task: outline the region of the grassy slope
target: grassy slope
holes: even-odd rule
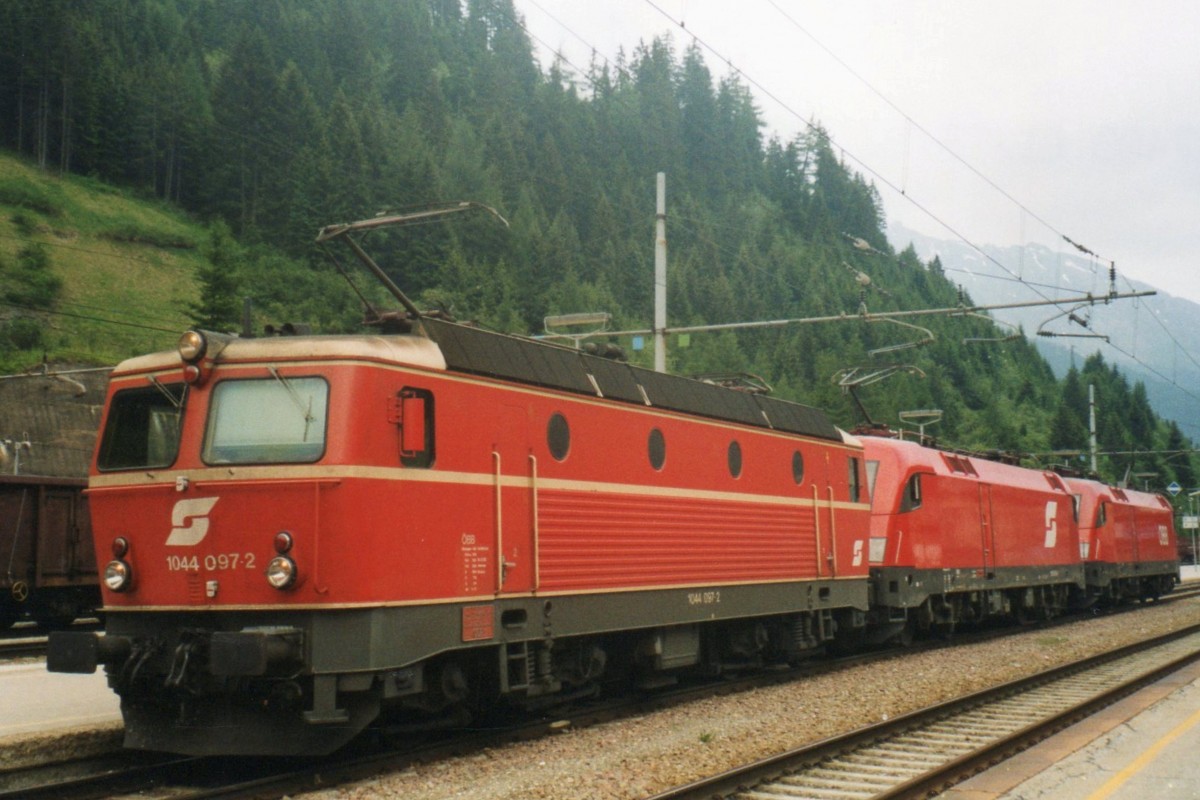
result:
[[[48,173],[10,154],[0,154],[0,257],[11,264],[20,250],[33,242],[44,244],[50,259],[50,269],[64,281],[56,312],[35,314],[47,327],[44,347],[34,351],[0,353],[0,373],[37,365],[44,351],[50,360],[111,365],[128,356],[173,346],[178,335],[188,325],[187,306],[196,299],[197,283],[195,276],[203,260],[199,248],[205,240],[204,228],[165,204],[141,199],[97,181]],[[27,313],[10,305],[0,305],[0,322]],[[126,324],[100,322],[83,317],[101,318]]]

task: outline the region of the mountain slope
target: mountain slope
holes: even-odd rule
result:
[[[164,203],[137,199],[130,193],[91,179],[50,174],[13,155],[0,154],[0,373],[18,371],[37,364],[44,356],[53,361],[111,364],[130,355],[170,346],[188,323],[187,307],[197,296],[196,272],[204,260],[199,248],[207,235],[203,227]]]
[[[1117,365],[1132,382],[1143,382],[1157,414],[1176,421],[1193,438],[1200,434],[1200,393],[1193,388],[1200,386],[1200,367],[1194,354],[1200,353],[1200,329],[1193,322],[1200,318],[1200,306],[1159,287],[1118,277],[1117,292],[1156,291],[1155,296],[1082,306],[1070,305],[997,310],[994,317],[1022,328],[1060,377],[1074,364],[1078,366],[1092,353],[1100,352],[1106,362]],[[988,305],[1087,295],[1102,297],[1109,292],[1108,266],[1070,253],[1052,251],[1041,245],[1004,247],[984,246],[983,253],[960,241],[941,240],[894,224],[889,227],[889,237],[898,249],[910,243],[924,261],[938,256],[949,279],[963,286],[974,303]],[[1067,312],[1088,323],[1087,327],[1071,320]]]

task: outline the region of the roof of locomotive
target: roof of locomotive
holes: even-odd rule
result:
[[[569,348],[436,319],[421,318],[426,334],[440,346],[450,369],[517,381],[585,395],[671,410],[842,442],[842,434],[820,410],[763,395],[736,390],[685,377],[662,373]]]
[[[980,457],[927,447],[914,442],[888,438],[862,436],[867,459],[878,458],[882,450],[891,453],[898,466],[898,473],[905,473],[913,469],[942,475],[975,478],[993,483],[1016,486],[1023,485],[1049,490],[1066,490],[1061,478],[1047,470],[1024,467]]]
[[[1171,511],[1170,502],[1162,494],[1140,491],[1135,489],[1114,487],[1099,481],[1083,478],[1066,478],[1066,482],[1071,491],[1080,495],[1085,511],[1091,508],[1095,503],[1104,502],[1116,503],[1158,511]]]
[[[356,335],[331,335],[327,336],[277,336],[258,338],[232,338],[224,345],[216,359],[216,363],[235,362],[250,362],[277,359],[361,359],[408,364],[431,369],[445,370],[447,365],[438,347],[428,339],[410,336]],[[126,374],[135,374],[180,368],[183,362],[175,349],[130,358],[117,365],[112,374],[115,379]]]
[[[220,352],[216,362],[259,361],[284,358],[311,359],[359,358],[481,375],[638,405],[665,409],[850,444],[821,410],[760,394],[740,391],[685,377],[661,373],[569,348],[428,317],[421,317],[414,333],[389,335],[295,336],[231,339]],[[113,376],[178,368],[182,364],[175,350],[131,358],[117,366]]]

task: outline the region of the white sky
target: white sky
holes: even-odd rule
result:
[[[613,63],[620,48],[630,55],[639,42],[670,32],[679,55],[695,36],[718,53],[704,52],[715,81],[728,73],[727,58],[755,93],[770,134],[789,140],[814,119],[824,126],[855,168],[878,185],[888,218],[940,238],[957,238],[916,203],[974,244],[1007,245],[1035,241],[1065,250],[1060,233],[1086,246],[1127,276],[1148,282],[1169,293],[1200,302],[1200,261],[1193,254],[1200,217],[1200,3],[1188,0],[770,0],[562,0],[560,0],[514,0],[539,48],[561,51],[572,64],[586,69],[592,50]],[[540,50],[544,68],[551,62],[550,50]],[[655,7],[687,26],[683,31]],[[885,184],[904,189],[908,200]]]

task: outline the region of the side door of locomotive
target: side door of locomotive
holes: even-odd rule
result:
[[[996,559],[995,522],[992,510],[992,485],[982,482],[978,482],[979,500],[978,515],[979,521],[982,571],[979,577],[994,577],[997,568]]]
[[[813,507],[815,576],[819,578],[834,578],[852,571],[857,565],[852,551],[855,528],[851,521],[856,516],[847,509],[847,503],[868,502],[868,491],[864,461],[861,455],[835,456],[832,460],[827,452],[824,458],[814,460],[811,476],[806,472],[805,481],[811,480]]]
[[[531,450],[529,412],[527,408],[511,405],[500,405],[494,409],[497,416],[496,435],[492,447],[494,523],[496,560],[495,588],[496,594],[525,593],[533,590],[535,577],[534,516],[535,461]]]

